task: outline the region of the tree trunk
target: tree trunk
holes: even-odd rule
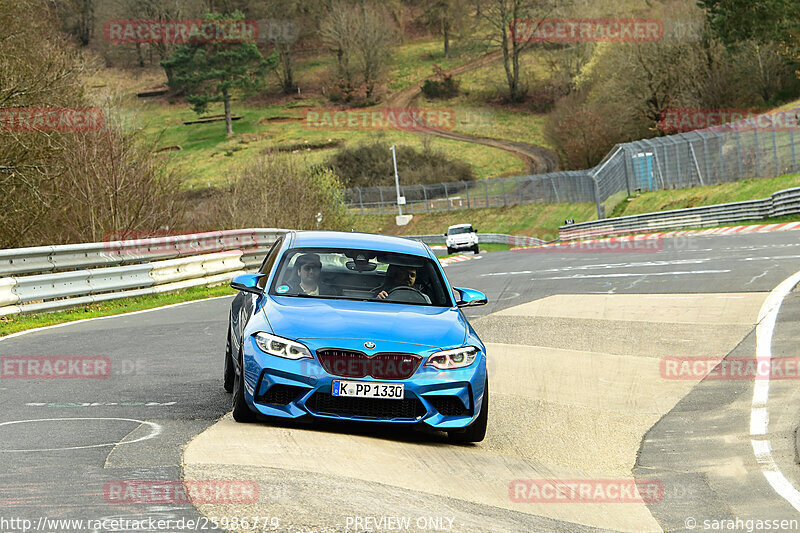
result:
[[[293,63],[292,48],[291,44],[286,43],[277,46],[280,55],[280,59],[282,70],[282,88],[284,93],[287,94],[294,92],[297,88],[294,82],[293,73]]]
[[[230,99],[227,92],[223,92],[226,127],[226,136],[230,137],[233,135],[232,120],[230,105]]]
[[[443,22],[443,27],[444,49],[444,55],[446,58],[450,58],[450,46],[449,25],[449,21],[445,18]]]
[[[140,68],[144,68],[145,64],[144,57],[142,51],[141,43],[136,42],[136,48],[137,56]]]

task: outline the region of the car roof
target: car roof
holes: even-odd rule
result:
[[[455,225],[451,225],[448,229],[464,227],[472,227],[472,224],[459,224]]]
[[[296,231],[292,247],[320,247],[364,249],[403,253],[429,257],[428,249],[423,243],[407,238],[377,234],[349,232],[325,231]]]

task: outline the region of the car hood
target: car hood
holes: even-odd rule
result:
[[[263,311],[275,335],[298,340],[305,339],[359,339],[373,341],[387,341],[420,345],[444,349],[462,345],[467,335],[467,323],[457,308],[447,308],[377,302],[271,296],[267,296]]]

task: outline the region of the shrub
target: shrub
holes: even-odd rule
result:
[[[238,176],[227,188],[216,192],[208,202],[209,206],[205,217],[207,226],[217,229],[230,229],[252,227],[270,227],[296,229],[316,229],[316,214],[321,212],[324,217],[319,229],[342,229],[347,212],[340,180],[330,169],[308,166],[296,157],[288,154],[266,153],[253,162],[243,167]]]
[[[356,147],[343,149],[329,160],[325,165],[341,177],[346,187],[394,186],[394,171],[390,144],[383,142],[369,144],[363,144]],[[459,181],[471,181],[475,179],[474,173],[469,165],[461,161],[450,160],[443,152],[434,149],[426,142],[421,151],[406,145],[398,145],[396,149],[398,172],[402,184],[407,185]]]
[[[447,75],[440,81],[438,80],[426,79],[421,89],[422,93],[428,98],[433,99],[449,99],[459,95],[459,83],[451,76]]]

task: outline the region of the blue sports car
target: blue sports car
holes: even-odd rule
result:
[[[459,308],[487,303],[485,295],[479,291],[451,287],[439,262],[426,244],[403,238],[359,233],[309,231],[285,233],[271,248],[257,274],[237,276],[230,285],[241,292],[232,300],[224,369],[224,390],[233,393],[233,418],[241,423],[254,420],[258,414],[286,418],[312,417],[389,423],[424,424],[446,432],[455,442],[478,442],[484,438],[487,426],[488,380],[485,347]]]

